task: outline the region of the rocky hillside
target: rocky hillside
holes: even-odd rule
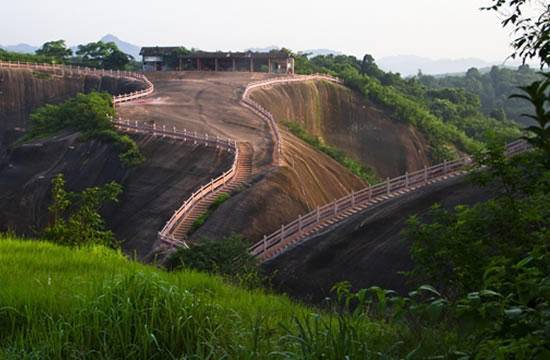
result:
[[[312,134],[319,137],[325,142],[342,150],[364,165],[375,169],[380,176],[397,176],[409,171],[417,170],[427,164],[426,144],[420,133],[411,126],[393,119],[360,95],[346,87],[327,81],[310,81],[276,86],[254,92],[252,98],[272,112],[277,120],[294,121],[298,123]]]

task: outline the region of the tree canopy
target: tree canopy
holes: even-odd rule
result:
[[[59,62],[64,62],[73,55],[72,50],[66,47],[65,40],[57,40],[55,41],[51,41],[44,43],[42,47],[34,52],[40,56],[49,57]]]
[[[118,70],[122,70],[129,64],[132,59],[132,57],[120,51],[114,42],[106,42],[99,41],[97,42],[93,42],[83,45],[79,45],[76,54],[78,57],[78,61],[83,65],[91,67]]]

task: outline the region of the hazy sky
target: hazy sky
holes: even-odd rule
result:
[[[83,1],[75,0],[18,0],[3,1],[0,19],[0,44],[9,45],[23,42],[35,45],[54,39],[66,39],[70,45],[98,40],[103,35],[111,33],[124,40],[140,45],[181,45],[209,50],[239,50],[250,47],[262,47],[272,45],[284,46],[296,50],[327,48],[357,55],[371,53],[377,58],[390,55],[411,54],[435,58],[456,58],[477,57],[487,60],[503,60],[509,53],[509,30],[502,30],[496,14],[478,10],[487,0],[284,0],[272,1],[250,0],[156,0],[108,0]]]

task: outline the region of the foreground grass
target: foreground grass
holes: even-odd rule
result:
[[[414,333],[403,327],[370,320],[364,316],[345,316],[316,310],[294,303],[285,297],[272,295],[259,291],[249,291],[228,285],[220,278],[194,272],[170,273],[126,259],[122,254],[100,247],[73,249],[37,241],[24,241],[0,235],[0,358],[58,359],[85,358],[118,359],[178,359],[182,358],[215,359],[283,358],[287,359],[389,358],[400,357],[422,346],[422,353],[443,353],[453,338]]]

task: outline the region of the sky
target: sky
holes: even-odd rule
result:
[[[0,44],[9,45],[24,43],[39,45],[50,40],[65,39],[69,45],[96,41],[108,32],[126,41],[139,45],[179,45],[207,50],[241,50],[251,47],[282,46],[295,50],[326,48],[358,56],[369,53],[378,58],[387,56],[409,54],[437,59],[474,57],[492,61],[503,61],[510,52],[510,31],[502,29],[497,14],[478,10],[489,0],[284,0],[272,1],[250,0],[168,0],[158,1],[98,0],[92,1],[70,0],[19,0],[3,2],[0,25]]]

